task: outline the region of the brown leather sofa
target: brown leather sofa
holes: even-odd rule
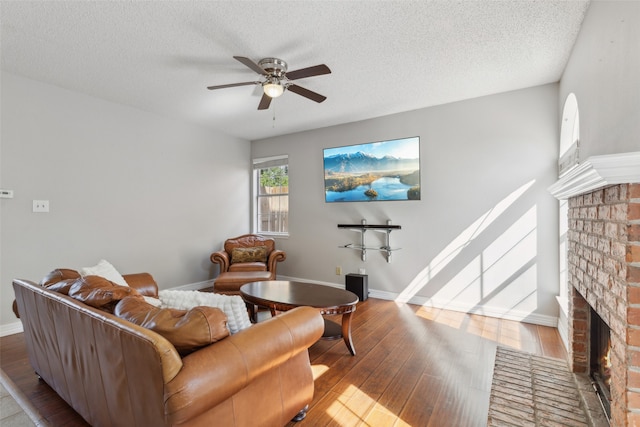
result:
[[[213,292],[238,296],[241,285],[251,282],[267,280],[276,280],[277,263],[286,260],[286,253],[275,248],[275,239],[253,234],[247,234],[225,240],[223,250],[212,253],[210,257],[212,263],[219,264],[220,268],[220,273],[214,282]]]
[[[23,326],[29,360],[36,373],[92,426],[283,426],[297,415],[304,415],[304,409],[312,400],[314,386],[307,349],[323,334],[324,323],[318,311],[308,307],[300,307],[198,349],[181,357],[173,344],[158,333],[81,302],[82,298],[93,299],[98,291],[86,292],[79,297],[71,291],[79,279],[65,277],[70,270],[58,270],[53,286],[50,281],[43,286],[30,281],[17,279],[13,281],[17,307]],[[132,290],[110,289],[100,291],[99,296],[123,294],[120,302],[143,297],[128,294],[157,296],[158,286],[149,274],[124,275]],[[87,276],[85,281],[99,276]],[[65,295],[65,291],[79,299]]]

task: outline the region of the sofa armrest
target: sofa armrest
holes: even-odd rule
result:
[[[269,255],[267,262],[268,266],[268,271],[272,272],[273,279],[277,278],[276,277],[276,271],[277,263],[286,260],[286,253],[282,250],[273,250]]]
[[[218,251],[211,254],[210,258],[212,263],[220,265],[220,273],[228,271],[230,265],[230,261],[229,256],[225,251]]]
[[[139,273],[135,274],[127,274],[122,276],[130,287],[134,288],[143,295],[158,298],[158,286],[156,282],[152,276],[148,273]]]
[[[310,307],[298,307],[251,327],[223,340],[203,348],[183,358],[183,369],[165,388],[165,398],[167,415],[177,424],[182,424],[225,400],[245,387],[262,374],[281,365],[302,352],[306,352],[322,336],[324,329],[324,321],[318,310]]]

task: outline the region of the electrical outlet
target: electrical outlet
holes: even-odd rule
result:
[[[337,266],[335,271],[336,273],[336,275],[342,275],[342,270],[341,266]]]
[[[49,200],[33,200],[33,209],[32,211],[36,213],[44,213],[49,212]]]

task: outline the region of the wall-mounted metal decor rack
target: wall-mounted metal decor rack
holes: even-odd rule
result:
[[[362,261],[366,261],[366,256],[367,250],[374,250],[382,252],[386,254],[387,262],[391,262],[391,253],[402,248],[391,248],[390,243],[390,231],[402,229],[400,225],[392,225],[390,219],[385,225],[369,224],[363,219],[360,224],[337,224],[338,228],[348,229],[359,232],[361,233],[360,244],[350,243],[339,247],[347,248],[361,251],[361,257]],[[373,246],[367,246],[365,242],[365,235],[368,230],[385,233],[385,241],[384,246],[377,247]]]

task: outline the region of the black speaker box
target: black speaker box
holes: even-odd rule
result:
[[[348,274],[345,276],[346,282],[346,290],[350,291],[357,295],[360,301],[365,301],[368,297],[368,276],[360,274]]]

